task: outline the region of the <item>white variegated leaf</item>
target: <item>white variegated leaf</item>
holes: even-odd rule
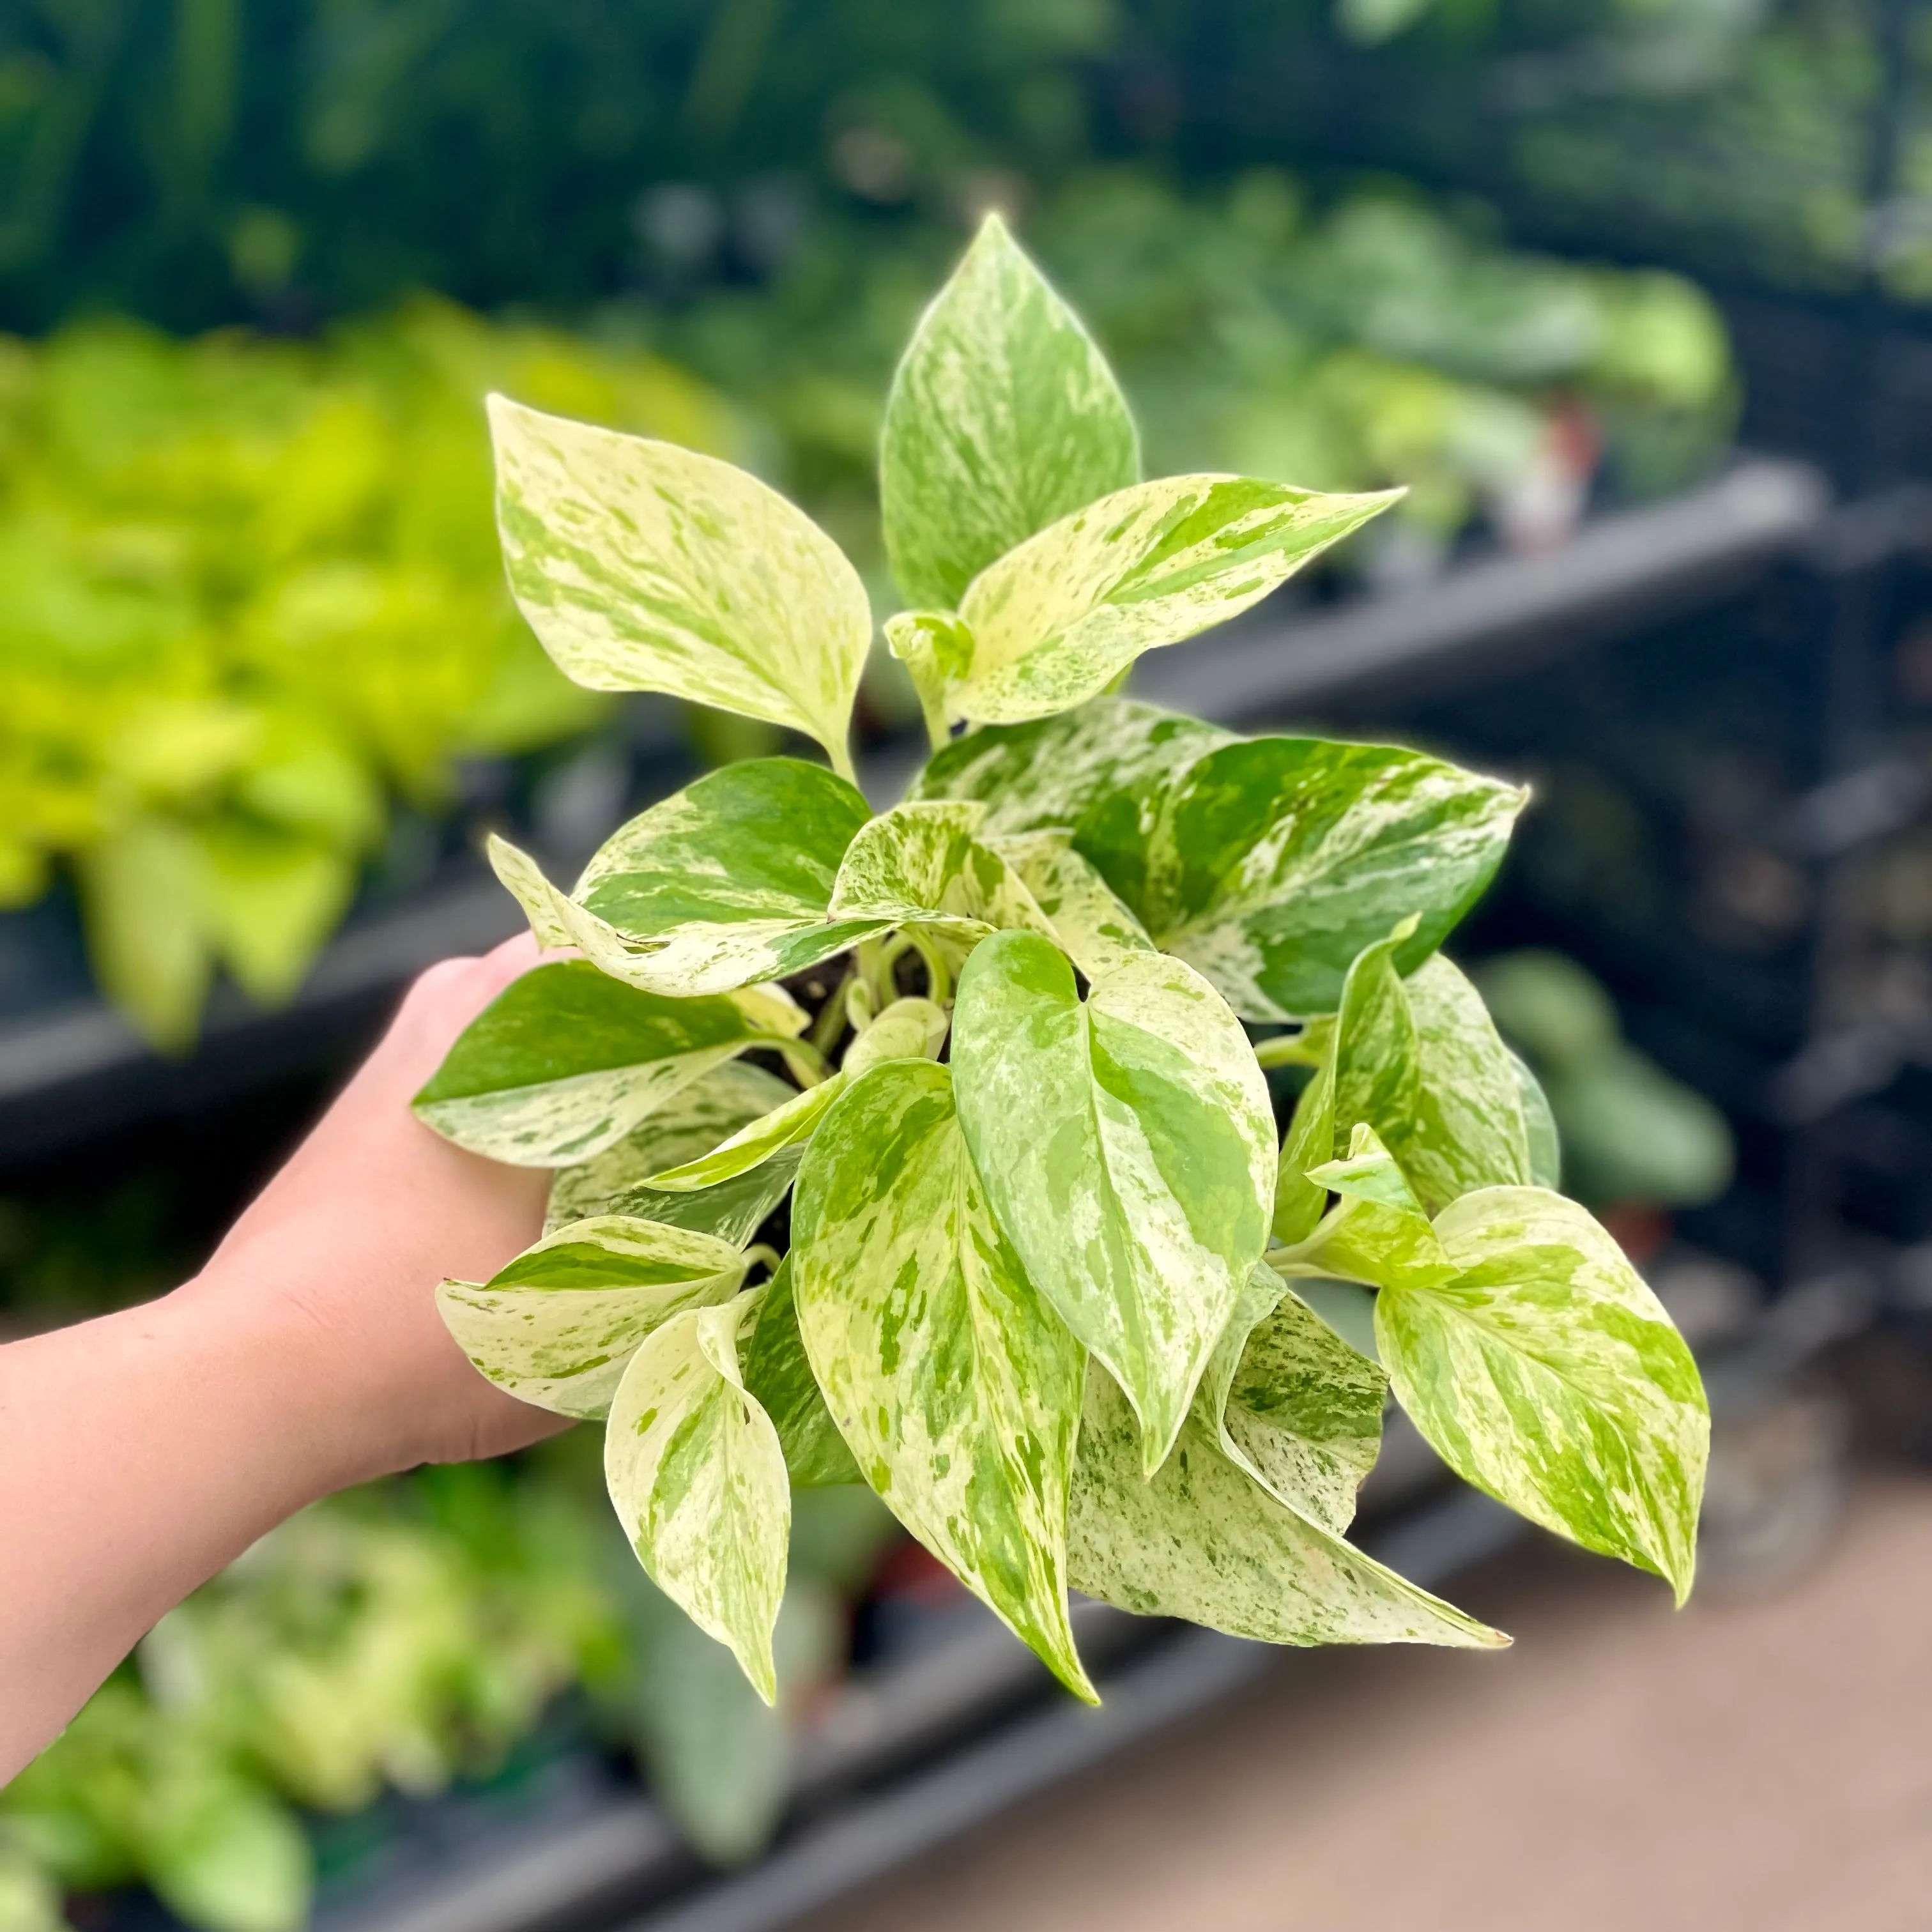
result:
[[[977,836],[985,809],[974,803],[942,801],[906,802],[874,819],[856,836],[845,854],[832,896],[830,914],[834,920],[916,924],[971,940],[1003,927],[1046,928],[1043,917],[1012,868]]]
[[[1287,1507],[1225,1454],[1207,1427],[1190,1419],[1168,1461],[1150,1480],[1143,1474],[1138,1421],[1119,1390],[1102,1370],[1090,1372],[1069,1517],[1069,1573],[1076,1588],[1133,1612],[1178,1617],[1250,1639],[1285,1645],[1412,1642],[1472,1648],[1498,1647],[1508,1640],[1402,1578],[1328,1529]]]
[[[1209,1355],[1266,1244],[1268,1208],[1274,1181],[1274,1124],[1265,1082],[1238,1022],[1208,983],[1178,961],[1138,954],[1096,981],[1083,1004],[1065,955],[1036,934],[1007,932],[980,946],[968,963],[959,985],[952,1050],[962,1125],[995,1214],[1034,1280],[1074,1333],[1117,1376],[1145,1423],[1147,1468],[1156,1468],[1174,1442]]]
[[[949,694],[956,716],[989,723],[1014,723],[1063,710],[1098,694],[1146,650],[1180,642],[1250,608],[1308,562],[1395,500],[1401,492],[1334,496],[1250,478],[1202,475],[1167,478],[1123,488],[1062,518],[984,568],[966,589],[958,611],[974,644],[970,669]]]
[[[944,1009],[926,998],[914,997],[896,1000],[884,1009],[848,1048],[842,1070],[847,1078],[855,1078],[872,1066],[892,1059],[936,1059],[946,1037],[950,1020]]]
[[[418,1116],[440,1133],[472,1151],[518,1166],[563,1166],[584,1161],[612,1146],[637,1124],[704,1075],[759,1040],[739,1006],[727,998],[680,1000],[662,998],[619,982],[585,960],[544,963],[514,981],[466,1028],[412,1103]]]
[[[746,1387],[770,1415],[778,1434],[794,1486],[815,1487],[860,1483],[863,1478],[833,1419],[805,1352],[792,1286],[792,1262],[788,1255],[764,1290],[754,1327],[743,1344]]]
[[[756,478],[726,463],[677,447],[549,416],[494,395],[489,408],[496,457],[499,526],[510,584],[520,608],[550,655],[578,682],[603,690],[654,690],[794,729],[818,740],[842,766],[850,714],[872,638],[870,608],[860,578],[835,544],[802,512]]]
[[[773,1075],[742,1060],[718,1066],[682,1090],[608,1150],[586,1163],[560,1169],[553,1179],[544,1232],[595,1215],[618,1214],[694,1229],[743,1246],[789,1190],[803,1148],[794,1145],[734,1179],[692,1192],[664,1192],[645,1184],[649,1176],[698,1157],[794,1097],[793,1090]]]
[[[777,1678],[771,1641],[784,1588],[790,1518],[790,1486],[783,1450],[772,1420],[745,1388],[737,1351],[740,1323],[757,1311],[736,1301],[679,1315],[656,1331],[632,1357],[611,1406],[605,1440],[606,1481],[616,1513],[646,1572],[700,1628],[729,1648],[766,1702],[776,1702]]]
[[[1138,444],[1131,416],[1104,359],[1073,312],[1058,297],[995,215],[988,215],[962,262],[922,316],[896,373],[888,401],[881,443],[880,494],[884,535],[894,576],[910,600],[950,610],[980,569],[1040,529],[1138,476]]]
[[[1089,980],[1097,978],[1136,955],[1154,952],[1154,944],[1126,905],[1112,892],[1096,870],[1073,849],[1069,835],[1054,830],[1007,836],[989,842],[1012,868],[1045,917],[1052,935]]]
[[[1078,1421],[1084,1352],[1033,1285],[987,1205],[958,1124],[948,1070],[926,1060],[902,1059],[878,1064],[849,1086],[819,1128],[805,1162],[794,1208],[790,1269],[800,1328],[815,1378],[862,1473],[908,1530],[1005,1621],[1078,1695],[1094,1697],[1072,1643],[1064,1594],[1066,1501]]]
[[[1338,1536],[1345,1534],[1354,1515],[1356,1491],[1378,1457],[1389,1378],[1377,1364],[1349,1346],[1264,1263],[1253,1270],[1248,1288],[1216,1346],[1197,1396],[1196,1418],[1218,1438],[1222,1451],[1291,1508]]]
[[[1456,1273],[1404,1172],[1366,1124],[1358,1124],[1353,1132],[1348,1156],[1309,1170],[1315,1184],[1335,1193],[1339,1199],[1304,1241],[1278,1252],[1271,1259],[1284,1272],[1351,1280],[1370,1286],[1430,1286]]]
[[[818,1123],[843,1087],[842,1074],[790,1096],[780,1106],[742,1128],[696,1159],[652,1174],[644,1185],[670,1193],[688,1193],[712,1188],[757,1168],[785,1150],[808,1142]]]
[[[1436,1220],[1434,1231],[1453,1274],[1431,1286],[1408,1285],[1394,1276],[1377,1296],[1376,1339],[1399,1400],[1438,1454],[1460,1475],[1534,1520],[1593,1550],[1621,1557],[1670,1580],[1681,1602],[1689,1592],[1708,1439],[1708,1410],[1695,1362],[1660,1304],[1609,1234],[1580,1205],[1539,1187],[1480,1190],[1450,1204]]]
[[[629,1357],[646,1335],[678,1312],[728,1299],[742,1284],[747,1264],[737,1247],[714,1236],[622,1216],[602,1216],[568,1224],[548,1234],[484,1284],[446,1281],[437,1292],[439,1312],[458,1346],[481,1373],[521,1400],[570,1415],[593,1418],[605,1413]]]

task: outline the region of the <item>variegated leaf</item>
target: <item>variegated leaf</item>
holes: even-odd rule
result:
[[[1133,1612],[1178,1617],[1248,1638],[1281,1644],[1415,1642],[1468,1648],[1497,1647],[1508,1639],[1396,1575],[1329,1530],[1287,1507],[1226,1455],[1202,1422],[1190,1420],[1168,1460],[1150,1480],[1143,1476],[1138,1422],[1120,1390],[1102,1371],[1090,1372],[1068,1522],[1070,1574],[1076,1588]]]
[[[1197,1397],[1196,1418],[1220,1439],[1221,1450],[1288,1507],[1338,1536],[1345,1534],[1354,1513],[1356,1491],[1378,1456],[1389,1378],[1378,1365],[1350,1346],[1264,1263],[1253,1270],[1247,1290],[1216,1347]]]
[[[1401,1403],[1432,1444],[1458,1474],[1532,1520],[1593,1550],[1623,1558],[1670,1581],[1681,1603],[1690,1590],[1708,1438],[1708,1411],[1694,1360],[1660,1305],[1610,1234],[1576,1203],[1539,1187],[1481,1190],[1454,1202],[1436,1219],[1434,1232],[1454,1274],[1432,1286],[1406,1285],[1393,1276],[1377,1297],[1377,1345]]]
[[[1107,696],[1053,716],[1015,726],[988,726],[964,734],[935,753],[915,778],[908,796],[913,800],[946,798],[980,802],[988,808],[980,835],[988,839],[1048,829],[1076,828],[1088,811],[1102,801],[1147,788],[1213,749],[1240,741],[1232,733],[1177,713],[1120,697]]]
[[[792,1258],[788,1255],[764,1290],[754,1326],[743,1346],[745,1386],[772,1419],[794,1486],[809,1488],[856,1483],[862,1480],[850,1450],[834,1422],[806,1354],[799,1325],[791,1281]]]
[[[1069,834],[1055,830],[1012,835],[991,842],[994,850],[1012,866],[1039,908],[1053,936],[1089,980],[1097,978],[1132,958],[1156,950],[1144,929],[1095,868],[1072,848]]]
[[[1064,710],[1098,694],[1146,650],[1180,642],[1249,608],[1304,565],[1395,500],[1400,492],[1336,496],[1254,478],[1200,474],[1128,485],[1062,518],[984,568],[965,590],[958,611],[974,645],[970,670],[948,694],[951,712],[979,722],[1014,723]]]
[[[1118,1377],[1144,1423],[1147,1468],[1156,1468],[1172,1446],[1210,1354],[1264,1246],[1274,1172],[1274,1125],[1265,1082],[1240,1025],[1210,986],[1179,961],[1138,955],[1096,981],[1083,1004],[1065,955],[1036,934],[1007,932],[980,946],[968,962],[959,984],[951,1055],[962,1129],[995,1215],[1031,1277],[1074,1333]]]
[[[784,1588],[790,1517],[790,1487],[783,1451],[772,1421],[745,1388],[738,1356],[738,1330],[750,1310],[735,1302],[679,1315],[653,1334],[632,1358],[611,1406],[605,1441],[606,1484],[619,1519],[651,1579],[705,1631],[730,1648],[767,1704],[776,1701],[777,1679],[771,1642]]]
[[[848,1088],[818,1130],[802,1173],[793,1214],[792,1280],[800,1330],[814,1374],[863,1475],[907,1528],[1008,1624],[1078,1695],[1094,1697],[1072,1643],[1064,1593],[1066,1500],[1077,1428],[1084,1353],[1034,1286],[988,1208],[962,1134],[948,1070],[928,1060],[895,1060],[875,1066]]]
[[[912,997],[898,999],[885,1007],[847,1049],[842,1071],[846,1078],[856,1078],[871,1067],[892,1059],[936,1059],[946,1037],[950,1021],[944,1010],[927,998]]]
[[[1138,477],[1138,446],[1132,417],[1103,358],[1076,317],[1016,244],[997,214],[989,214],[950,280],[925,313],[898,367],[888,400],[881,446],[880,500],[892,572],[910,602],[952,610],[979,571],[1039,530]]]
[[[854,838],[844,858],[831,898],[830,914],[836,920],[916,923],[976,939],[996,928],[1021,926],[1044,929],[1044,919],[1012,868],[978,836],[984,808],[974,803],[940,801],[906,802],[874,818]]]
[[[1348,969],[1360,952],[1412,914],[1418,923],[1394,954],[1398,968],[1411,971],[1439,944],[1490,883],[1527,793],[1413,751],[1311,739],[1269,736],[1222,746],[1180,769],[1095,800],[1080,819],[1075,842],[1138,916],[1158,945],[1195,964],[1246,1019],[1269,1022],[1334,1011]]]
[[[743,1061],[730,1061],[700,1077],[592,1161],[558,1170],[552,1183],[545,1231],[596,1214],[616,1214],[696,1229],[743,1246],[788,1190],[802,1148],[784,1150],[758,1168],[694,1193],[661,1191],[645,1185],[647,1177],[698,1156],[794,1098],[794,1090],[770,1072]]]
[[[1307,1239],[1270,1257],[1284,1272],[1351,1280],[1370,1286],[1430,1286],[1456,1273],[1405,1173],[1366,1124],[1354,1128],[1348,1156],[1310,1170],[1317,1184],[1340,1197]]]
[[[1534,1185],[1559,1190],[1563,1174],[1560,1137],[1552,1106],[1539,1079],[1522,1058],[1512,1052],[1510,1056],[1516,1078],[1529,1156],[1529,1178]]]
[[[757,1168],[785,1150],[806,1143],[843,1085],[842,1074],[790,1096],[781,1106],[734,1133],[698,1158],[654,1173],[644,1184],[652,1189],[671,1193],[688,1193],[713,1188]]]
[[[604,1216],[568,1224],[546,1236],[484,1284],[446,1281],[438,1292],[437,1304],[446,1325],[472,1364],[489,1379],[522,1400],[569,1415],[592,1418],[605,1413],[630,1355],[645,1337],[678,1312],[725,1300],[737,1293],[747,1267],[738,1248],[712,1235],[621,1216]]]
[[[744,1050],[759,1036],[730,999],[670,1000],[617,982],[586,960],[543,964],[513,982],[465,1030],[412,1102],[419,1118],[459,1146],[514,1165],[558,1167],[584,1161],[612,1146],[638,1122],[707,1072]]]
[[[842,767],[850,713],[872,639],[870,606],[856,571],[804,513],[758,479],[726,463],[670,445],[550,416],[494,395],[488,405],[496,456],[499,530],[510,584],[520,609],[550,656],[578,682],[602,690],[654,690],[794,729],[817,740]]]

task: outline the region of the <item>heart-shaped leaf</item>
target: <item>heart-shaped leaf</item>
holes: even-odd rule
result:
[[[906,1527],[1010,1626],[1077,1695],[1094,1698],[1074,1647],[1064,1597],[1066,1501],[1078,1423],[1084,1352],[1034,1286],[988,1206],[959,1127],[948,1070],[928,1060],[894,1060],[874,1067],[848,1087],[814,1136],[793,1208],[792,1282],[800,1330],[814,1376],[863,1475]]]
[[[1190,1419],[1171,1456],[1150,1480],[1143,1474],[1139,1422],[1118,1389],[1103,1372],[1090,1374],[1069,1515],[1069,1571],[1076,1588],[1134,1612],[1178,1617],[1245,1637],[1280,1644],[1415,1642],[1470,1648],[1497,1647],[1508,1640],[1377,1563],[1332,1532],[1289,1508],[1226,1455],[1203,1423]]]
[[[494,395],[488,403],[496,459],[499,529],[510,584],[520,608],[554,660],[577,682],[602,690],[653,690],[791,728],[818,740],[843,769],[850,714],[872,638],[870,607],[858,574],[831,540],[797,508],[754,477],[727,463],[670,445],[550,416]]]
[[[887,404],[881,444],[880,499],[885,538],[893,574],[909,602],[952,610],[977,572],[1038,530],[1138,477],[1138,445],[1131,415],[1104,359],[1080,322],[993,214],[987,216],[966,256],[922,317],[898,367]]]
[[[833,918],[920,925],[975,940],[999,928],[1028,926],[1043,930],[1044,920],[1013,869],[979,836],[985,808],[970,802],[938,801],[906,802],[873,819],[853,840],[842,864],[830,906]]]
[[[1121,488],[1061,518],[985,567],[967,588],[958,608],[972,646],[970,669],[946,694],[950,714],[976,722],[1010,724],[1062,711],[1098,694],[1147,650],[1180,642],[1249,608],[1317,555],[1394,502],[1401,492],[1336,496],[1242,476],[1200,475],[1167,478]]]
[[[1708,1440],[1708,1409],[1694,1358],[1655,1297],[1606,1232],[1581,1206],[1539,1187],[1504,1187],[1466,1194],[1437,1216],[1433,1231],[1452,1271],[1448,1279],[1423,1285],[1392,1269],[1377,1298],[1376,1334],[1398,1399],[1425,1437],[1456,1472],[1526,1516],[1592,1549],[1625,1559],[1670,1580],[1680,1603],[1689,1593]]]
[[[1205,980],[1180,962],[1154,955],[1136,956],[1096,981],[1083,1004],[1065,955],[1034,934],[1006,933],[982,945],[968,962],[958,988],[952,1052],[961,1123],[995,1216],[1039,1289],[1125,1388],[1145,1424],[1147,1468],[1157,1468],[1173,1443],[1208,1357],[1264,1246],[1274,1175],[1274,1126],[1265,1082],[1238,1022]]]
[[[589,1162],[559,1170],[552,1183],[545,1232],[571,1221],[605,1214],[622,1214],[710,1233],[742,1248],[789,1190],[802,1148],[781,1150],[767,1161],[732,1178],[694,1192],[660,1190],[645,1184],[650,1176],[698,1157],[795,1098],[794,1090],[770,1072],[742,1061],[728,1061],[682,1090],[610,1148]]]
[[[466,1030],[412,1103],[419,1118],[456,1144],[496,1160],[530,1166],[562,1166],[583,1161],[611,1147],[635,1124],[692,1082],[762,1036],[730,999],[670,1000],[617,982],[586,960],[543,964],[513,982]]]
[[[520,1400],[573,1416],[604,1414],[632,1352],[646,1335],[680,1311],[725,1300],[736,1293],[747,1268],[738,1248],[716,1237],[625,1216],[605,1216],[568,1224],[545,1236],[484,1284],[446,1281],[437,1292],[438,1310],[460,1348],[483,1375]]]
[[[680,1314],[652,1334],[631,1359],[611,1405],[605,1440],[606,1481],[615,1510],[647,1574],[701,1628],[730,1648],[766,1703],[776,1702],[777,1678],[771,1642],[784,1591],[790,1517],[790,1489],[783,1452],[772,1422],[745,1388],[737,1352],[739,1328],[750,1310],[735,1302]]]

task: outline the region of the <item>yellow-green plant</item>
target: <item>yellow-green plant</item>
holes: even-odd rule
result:
[[[0,904],[32,902],[63,862],[74,868],[99,982],[152,1040],[172,1048],[187,1043],[218,966],[265,1002],[286,997],[350,899],[363,859],[382,835],[392,791],[428,804],[444,794],[454,755],[524,750],[583,728],[598,701],[555,673],[504,592],[491,523],[489,442],[478,398],[494,386],[550,408],[717,451],[732,445],[732,418],[703,384],[650,354],[608,351],[556,330],[494,327],[449,304],[424,301],[312,346],[224,333],[182,344],[123,322],[76,325],[40,345],[0,344]]]

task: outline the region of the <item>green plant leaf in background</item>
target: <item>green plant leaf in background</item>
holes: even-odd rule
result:
[[[558,1170],[553,1179],[544,1232],[595,1215],[618,1214],[694,1229],[742,1246],[788,1192],[796,1172],[796,1160],[787,1150],[735,1179],[693,1193],[656,1190],[644,1184],[648,1176],[707,1152],[731,1135],[795,1098],[794,1090],[772,1074],[741,1060],[724,1062],[682,1090],[620,1140],[590,1161]]]
[[[1135,956],[1095,982],[1083,1004],[1066,958],[1048,940],[1011,932],[983,944],[969,959],[959,985],[952,1052],[962,1128],[995,1216],[1040,1291],[1126,1390],[1145,1426],[1146,1469],[1156,1468],[1172,1446],[1214,1346],[1264,1247],[1275,1164],[1273,1118],[1264,1081],[1239,1024],[1208,984],[1183,963],[1153,954]]]
[[[770,1417],[746,1390],[740,1366],[739,1330],[749,1311],[740,1302],[677,1314],[650,1336],[631,1359],[611,1406],[605,1444],[606,1478],[614,1507],[647,1574],[701,1628],[727,1646],[767,1703],[776,1701],[777,1684],[772,1640],[784,1586],[790,1514],[790,1491],[782,1448]]]
[[[1389,1380],[1378,1364],[1350,1346],[1264,1263],[1253,1270],[1248,1291],[1218,1342],[1197,1399],[1197,1412],[1218,1435],[1220,1450],[1288,1506],[1338,1536],[1344,1534],[1354,1516],[1356,1492],[1378,1458]]]
[[[489,403],[498,464],[500,530],[512,588],[524,614],[555,661],[576,681],[596,690],[655,690],[797,730],[821,743],[839,770],[850,772],[845,734],[873,629],[866,591],[851,564],[804,513],[743,470],[688,450],[550,416],[494,395]]]
[[[544,1237],[483,1284],[446,1281],[437,1292],[437,1308],[458,1346],[483,1375],[520,1400],[569,1415],[592,1418],[606,1412],[631,1354],[645,1337],[673,1316],[695,1306],[723,1301],[736,1293],[748,1268],[742,1252],[712,1235],[620,1216],[604,1216],[567,1224]]]
[[[974,722],[1014,723],[1060,711],[1098,694],[1147,650],[1178,643],[1240,614],[1393,501],[1398,493],[1336,496],[1247,478],[1195,475],[1163,478],[1114,491],[1046,528],[983,569],[964,592],[958,616],[972,643],[969,668],[946,694],[950,713]]]
[[[956,608],[975,575],[1037,531],[1138,478],[1140,457],[1133,418],[1104,358],[1080,322],[1016,243],[998,214],[988,214],[952,277],[926,311],[899,364],[887,402],[880,448],[880,490],[885,539],[893,574],[908,602],[944,611]]]
[[[419,1118],[456,1144],[500,1161],[531,1166],[566,1166],[602,1153],[680,1091],[762,1036],[730,999],[669,1000],[618,982],[584,960],[542,964],[512,982],[465,1030],[412,1103]]]
[[[1246,1019],[1274,1022],[1334,1012],[1348,968],[1359,952],[1410,914],[1419,921],[1396,956],[1401,970],[1412,970],[1442,942],[1486,887],[1499,863],[1526,792],[1413,751],[1304,738],[1264,737],[1225,744],[1154,781],[1099,796],[1079,820],[1076,841],[1162,947],[1195,964]]]
[[[788,1254],[767,1285],[752,1332],[744,1345],[743,1366],[746,1388],[770,1415],[778,1436],[792,1483],[800,1488],[858,1483],[862,1479],[850,1450],[838,1430],[806,1354],[792,1286],[792,1257]]]
[[[1006,1622],[1078,1696],[1094,1697],[1074,1647],[1065,1598],[1065,1514],[1084,1366],[1084,1351],[1033,1283],[988,1205],[962,1135],[948,1070],[927,1060],[894,1060],[874,1067],[849,1087],[818,1130],[801,1174],[793,1214],[792,1286],[810,1366],[863,1476],[909,1530]]]
[[[306,1922],[314,1886],[314,1854],[300,1826],[287,1808],[254,1785],[237,1776],[185,1776],[178,1774],[148,1792],[144,1835],[148,1842],[149,1880],[162,1901],[190,1923],[215,1932],[295,1932]]]
[[[1581,1206],[1540,1188],[1489,1188],[1462,1197],[1438,1216],[1432,1231],[1450,1268],[1448,1278],[1426,1282],[1391,1271],[1377,1296],[1376,1337],[1398,1399],[1430,1442],[1458,1474],[1528,1517],[1593,1550],[1622,1558],[1669,1580],[1681,1603],[1689,1592],[1708,1439],[1708,1409],[1694,1358],[1654,1296],[1609,1234]]]
[[[1144,1475],[1140,1423],[1118,1388],[1103,1372],[1090,1374],[1069,1514],[1069,1574],[1076,1588],[1136,1613],[1178,1616],[1234,1634],[1277,1644],[1419,1642],[1467,1648],[1497,1647],[1508,1640],[1396,1574],[1326,1528],[1283,1504],[1224,1453],[1200,1420],[1189,1419],[1169,1459],[1150,1480]]]

